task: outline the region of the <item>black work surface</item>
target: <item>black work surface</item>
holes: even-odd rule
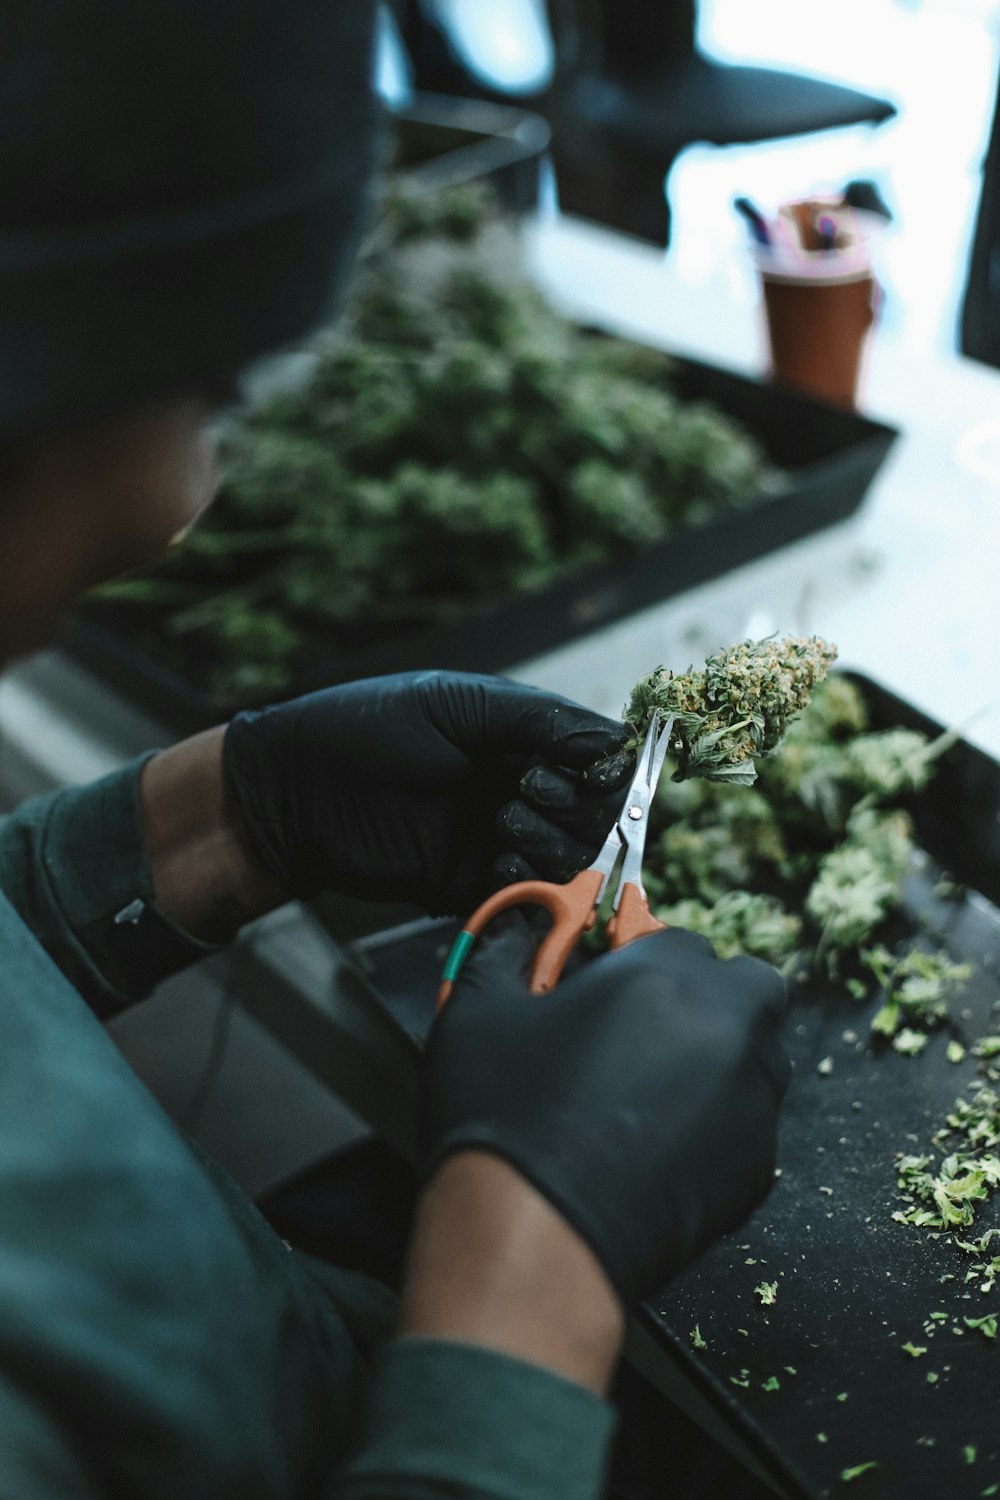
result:
[[[1000,1287],[986,1297],[963,1281],[971,1260],[947,1239],[891,1220],[902,1203],[896,1192],[894,1153],[923,1153],[962,1087],[977,1077],[975,1059],[949,1064],[943,1029],[917,1058],[871,1049],[867,1032],[879,999],[858,1003],[836,984],[816,983],[795,994],[785,1034],[795,1070],[783,1115],[779,1178],[768,1200],[744,1228],[718,1244],[642,1311],[641,1321],[684,1367],[690,1379],[779,1476],[788,1496],[820,1497],[842,1490],[841,1470],[874,1461],[880,1466],[854,1479],[850,1494],[965,1499],[1000,1483],[1000,1346],[963,1326],[963,1318],[1000,1310]],[[900,941],[921,933],[977,967],[956,1008],[955,1032],[966,1044],[998,1026],[1000,996],[1000,915],[990,903],[1000,897],[1000,765],[968,745],[958,744],[943,758],[935,781],[911,806],[927,855],[908,883]],[[414,1035],[423,1035],[432,1018],[437,977],[456,924],[424,923],[365,939],[358,954],[389,1008]],[[863,681],[877,728],[901,723],[935,733],[938,727],[875,685]],[[941,867],[976,889],[960,899],[942,900],[934,891]],[[1000,1219],[988,1203],[965,1235],[977,1236]],[[753,1288],[777,1280],[775,1305],[763,1306]],[[695,1351],[690,1336],[696,1324],[708,1348]],[[933,1312],[947,1312],[947,1322],[927,1333]],[[915,1359],[900,1347],[908,1341],[928,1349]],[[816,1071],[825,1058],[833,1059],[830,1073]],[[763,1389],[772,1376],[780,1388]]]

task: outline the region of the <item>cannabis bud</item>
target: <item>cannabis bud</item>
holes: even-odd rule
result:
[[[704,669],[678,674],[660,667],[636,684],[623,716],[640,739],[647,731],[654,710],[663,718],[674,715],[671,749],[678,760],[673,780],[696,778],[751,786],[757,777],[755,758],[771,752],[782,739],[790,719],[807,705],[812,688],[824,679],[838,651],[819,637],[771,639],[744,642],[708,657]]]

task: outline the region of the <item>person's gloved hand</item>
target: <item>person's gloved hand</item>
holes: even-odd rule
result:
[[[501,882],[534,877],[564,881],[594,858],[613,821],[635,764],[625,727],[557,696],[499,678],[452,672],[419,672],[349,683],[233,719],[224,736],[224,766],[252,846],[270,874],[296,895],[335,889],[371,899],[415,902],[433,914],[466,913]]]
[[[538,1190],[590,1245],[627,1309],[663,1288],[671,1277],[720,1235],[739,1226],[766,1194],[773,1179],[779,1107],[790,1071],[779,1035],[785,983],[773,968],[749,957],[720,961],[706,939],[679,929],[665,931],[598,958],[542,997],[528,994],[526,976],[534,948],[522,918],[503,919],[478,947],[431,1031],[425,1058],[421,1162],[428,1176],[455,1150],[481,1149],[504,1158]]]

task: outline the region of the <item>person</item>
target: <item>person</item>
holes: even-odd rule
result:
[[[464,912],[497,881],[534,872],[564,880],[592,855],[613,815],[631,766],[622,727],[568,701],[502,679],[431,671],[349,684],[243,716],[83,787],[66,788],[8,812],[0,827],[0,1491],[21,1500],[262,1497],[595,1496],[601,1492],[615,1420],[607,1395],[629,1310],[753,1209],[770,1184],[786,1065],[779,1038],[782,982],[755,960],[719,961],[705,941],[675,930],[596,959],[540,1003],[526,993],[529,930],[511,921],[480,946],[430,1037],[425,1060],[418,1188],[401,1295],[370,1273],[293,1249],[239,1189],[159,1110],[100,1023],[277,903],[325,888],[420,903],[430,912]],[[5,8],[0,27],[0,661],[9,662],[44,641],[78,592],[158,550],[209,502],[215,481],[207,424],[243,368],[328,319],[360,233],[378,125],[369,82],[373,6],[358,0],[35,0]]]

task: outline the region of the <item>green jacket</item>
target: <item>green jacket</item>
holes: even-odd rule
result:
[[[174,965],[198,957],[202,948],[179,935],[165,945],[140,941],[144,924],[114,918],[153,898],[139,827],[136,765],[88,787],[42,797],[0,820],[0,1235],[0,1497],[4,1500],[74,1500],[78,1497],[179,1500],[467,1496],[545,1500],[598,1496],[614,1419],[604,1401],[550,1373],[499,1354],[442,1341],[392,1338],[393,1297],[379,1282],[290,1252],[236,1185],[181,1134],[120,1056],[100,1021],[140,998]]]

